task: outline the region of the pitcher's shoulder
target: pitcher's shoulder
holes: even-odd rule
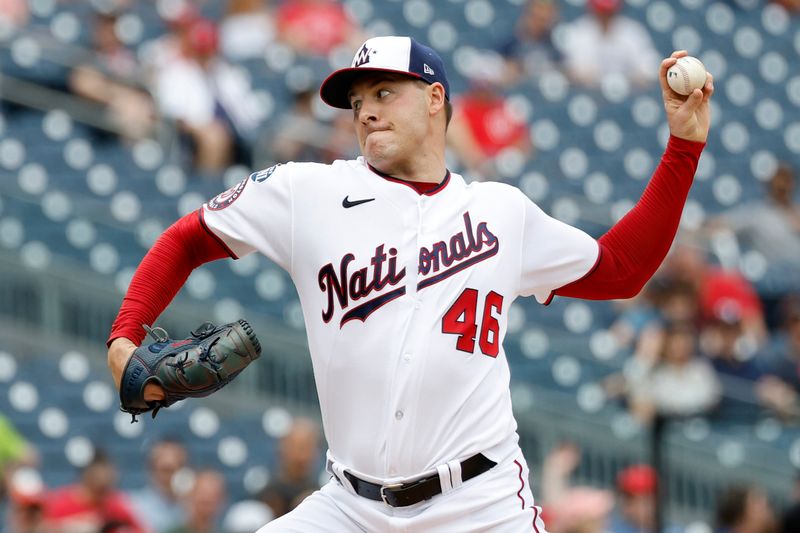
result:
[[[468,184],[467,188],[477,197],[505,198],[506,199],[518,201],[528,197],[517,187],[507,183],[490,181],[480,182],[475,181]]]

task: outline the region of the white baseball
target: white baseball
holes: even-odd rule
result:
[[[675,65],[669,68],[667,72],[667,81],[669,86],[677,93],[683,95],[688,95],[692,93],[694,89],[702,89],[706,82],[707,76],[707,72],[701,61],[694,57],[686,56],[678,59]]]

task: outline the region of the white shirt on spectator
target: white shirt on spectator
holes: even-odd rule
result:
[[[608,31],[604,32],[596,17],[592,15],[586,15],[581,17],[567,27],[564,50],[566,67],[572,76],[581,84],[594,87],[599,87],[604,76],[608,74],[621,75],[635,85],[655,81],[658,70],[659,56],[646,29],[637,21],[618,14],[611,20]]]
[[[177,120],[181,120],[194,127],[201,127],[214,119],[218,104],[222,107],[236,129],[241,134],[255,129],[264,116],[263,110],[251,89],[248,77],[242,70],[223,61],[215,61],[208,69],[204,69],[197,62],[177,57],[174,61],[165,63],[156,74],[155,85],[155,96],[160,110],[165,116]]]
[[[220,49],[225,57],[235,61],[263,57],[268,47],[276,39],[276,30],[273,20],[267,12],[253,12],[227,16],[223,20],[220,25]]]
[[[678,416],[699,414],[707,412],[713,408],[719,400],[721,392],[719,381],[713,368],[707,361],[696,358],[681,365],[661,364],[650,367],[640,361],[633,360],[626,367],[626,373],[633,398],[650,403],[660,412]]]

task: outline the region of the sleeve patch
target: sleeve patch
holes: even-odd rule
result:
[[[231,205],[236,199],[240,197],[249,179],[246,178],[229,189],[221,193],[209,201],[207,205],[208,210],[219,211]]]
[[[272,175],[277,169],[281,165],[280,163],[270,167],[266,169],[261,170],[250,175],[250,179],[256,183],[260,183],[264,181]]]

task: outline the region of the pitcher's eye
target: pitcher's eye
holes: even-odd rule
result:
[[[390,93],[391,92],[387,89],[380,89],[378,92],[378,97],[381,98],[382,98],[389,95]]]

